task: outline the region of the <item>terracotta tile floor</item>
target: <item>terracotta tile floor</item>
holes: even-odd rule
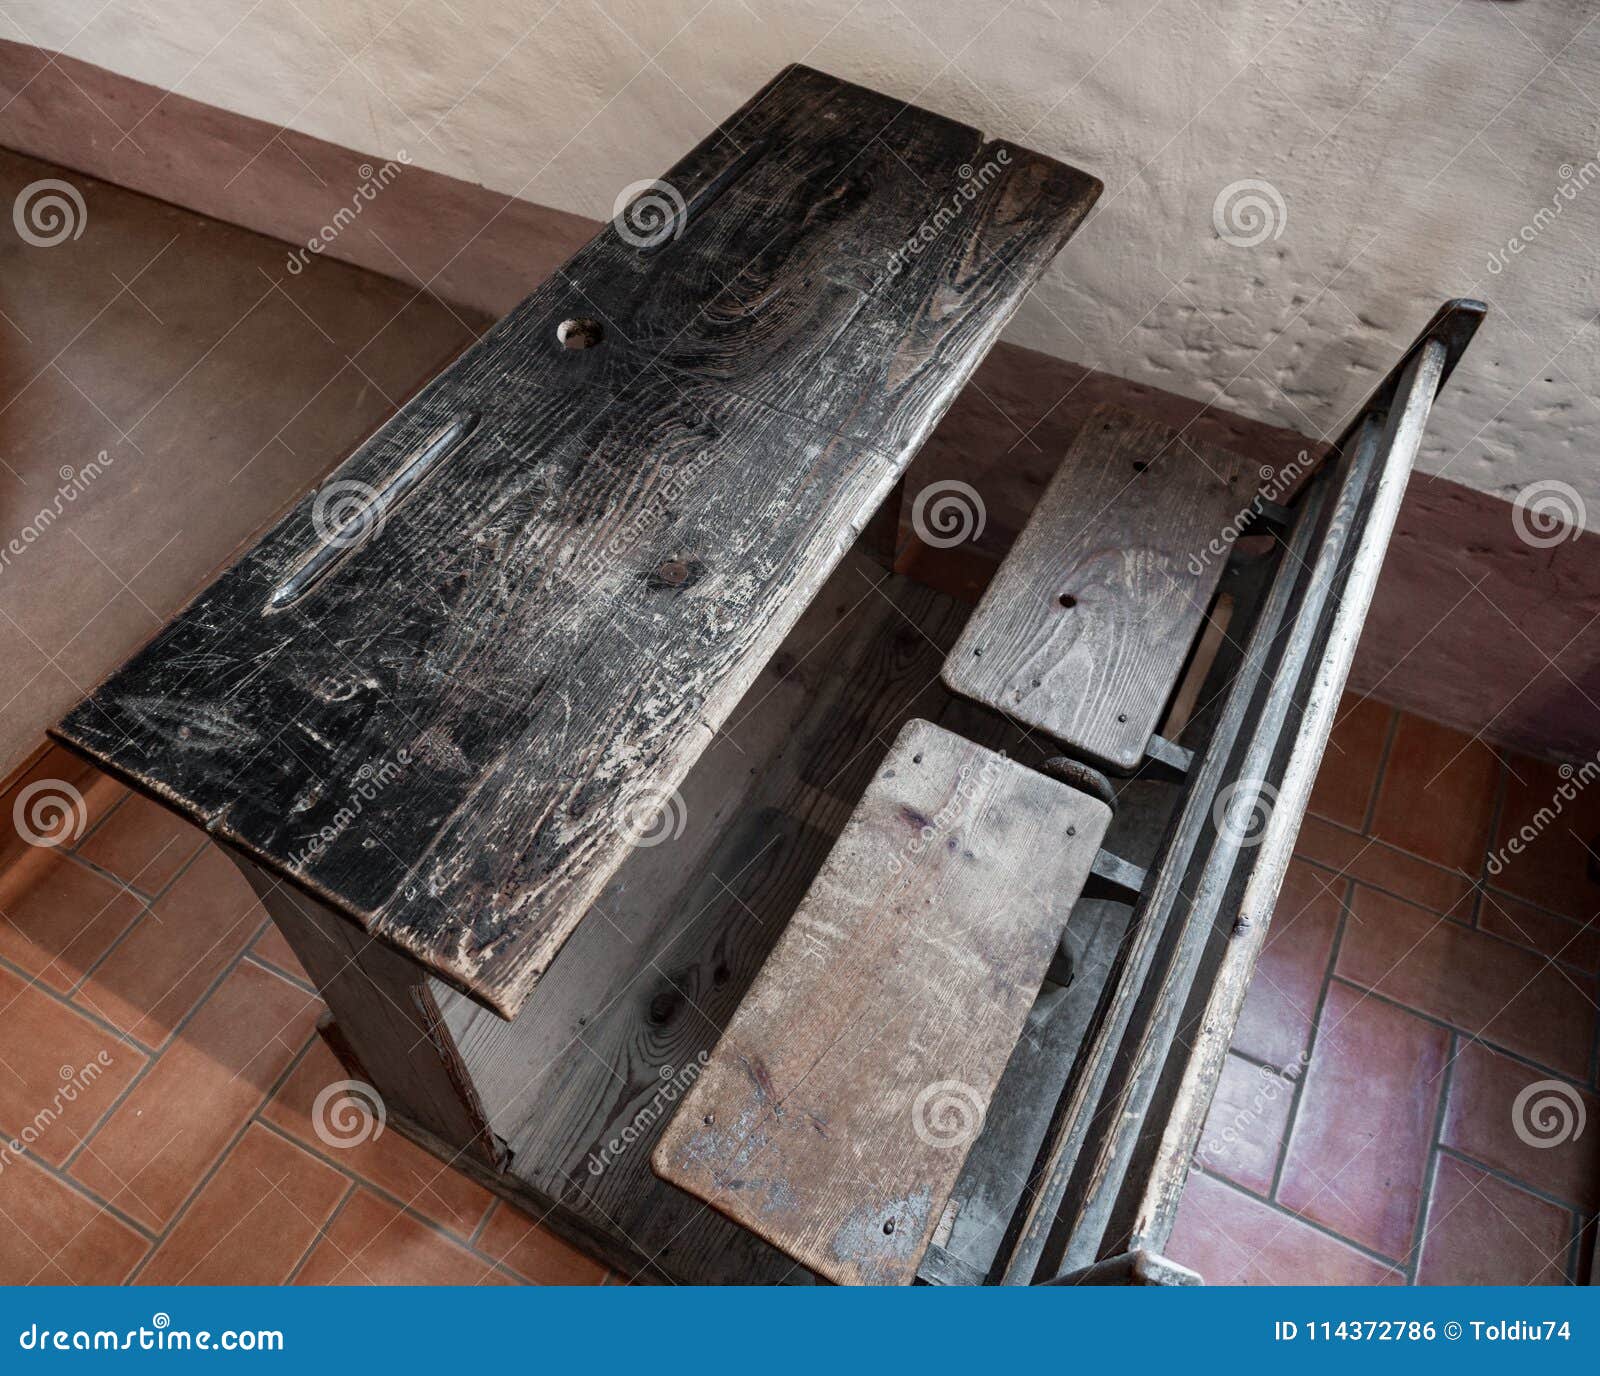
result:
[[[1196,1161],[1169,1251],[1214,1283],[1396,1283],[1549,1284],[1587,1281],[1593,1248],[1591,1222],[1600,1203],[1600,1098],[1596,1097],[1597,969],[1600,965],[1600,795],[1581,771],[1496,753],[1479,741],[1376,703],[1346,699]]]
[[[1370,702],[1347,701],[1191,1176],[1170,1251],[1215,1283],[1555,1283],[1587,1275],[1591,1246],[1584,1229],[1600,1204],[1600,1132],[1562,1128],[1600,1115],[1594,1072],[1600,889],[1589,869],[1600,804],[1549,765],[1496,755],[1471,739]],[[313,1029],[323,1006],[243,881],[204,837],[59,751],[51,751],[3,800],[11,820],[18,792],[47,777],[70,781],[83,798],[81,832],[60,846],[31,846],[8,827],[0,855],[0,1128],[26,1145],[0,1155],[0,1283],[595,1283],[608,1271],[392,1131],[343,1147],[318,1134],[317,1095],[346,1076]],[[1574,793],[1552,822],[1537,817],[1564,784]],[[1538,834],[1514,856],[1504,845],[1524,825]]]
[[[22,1147],[0,1146],[0,1283],[114,1283],[585,1284],[606,1282],[608,1270],[389,1129],[349,1147],[317,1131],[317,1093],[347,1077],[314,1030],[323,1006],[242,878],[201,834],[54,748],[4,796],[5,840],[0,846],[0,1135]],[[17,811],[20,791],[47,779],[69,781],[82,798],[81,829],[58,845],[25,845],[15,821],[33,817],[47,839],[58,839],[37,792]]]

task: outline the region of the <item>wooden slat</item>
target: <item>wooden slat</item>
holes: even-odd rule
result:
[[[1247,461],[1214,446],[1194,443],[1159,423],[1113,407],[1101,407],[1086,422],[1021,536],[1010,551],[944,667],[946,685],[1060,741],[1075,752],[1119,769],[1136,768],[1180,674],[1223,569],[1240,517],[1257,492],[1257,471]]]
[[[819,1273],[841,1283],[910,1283],[1012,1051],[1111,816],[1106,805],[922,720],[906,724],[797,912],[652,1157],[655,1169]]]
[[[1093,178],[926,112],[798,66],[787,70],[669,174],[686,212],[658,244],[608,228],[397,415],[58,729],[58,737],[195,820],[495,1011],[512,1017],[639,834],[635,823],[674,788],[849,545],[1100,188]],[[403,499],[299,591],[342,497],[405,488]],[[558,325],[582,316],[599,322],[600,343],[573,351],[558,340]],[[935,232],[903,263],[893,255],[927,223]],[[459,436],[424,469],[415,462],[442,433]]]

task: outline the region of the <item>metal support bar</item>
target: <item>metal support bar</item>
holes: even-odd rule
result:
[[[1102,848],[1095,856],[1083,893],[1085,897],[1102,898],[1131,903],[1138,901],[1147,883],[1147,871]]]
[[[1193,752],[1159,735],[1152,734],[1145,747],[1142,771],[1148,775],[1180,780],[1187,776],[1193,764]]]

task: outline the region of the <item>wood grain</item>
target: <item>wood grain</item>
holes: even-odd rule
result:
[[[899,727],[910,716],[935,717],[953,707],[975,718],[978,709],[947,695],[936,674],[969,609],[884,570],[861,547],[837,569],[680,789],[687,821],[681,838],[631,853],[516,1019],[508,1023],[459,995],[451,995],[444,1014],[511,1154],[510,1170],[537,1215],[565,1216],[627,1250],[613,1262],[629,1276],[698,1284],[797,1283],[811,1276],[778,1250],[653,1174],[648,1156],[685,1086],[709,1054],[822,864]]]
[[[1112,407],[1102,407],[1085,423],[1021,536],[1003,562],[945,666],[946,685],[1060,741],[1075,752],[1124,771],[1138,765],[1175,685],[1224,567],[1239,519],[1257,493],[1257,473],[1246,461],[1214,446],[1194,443],[1155,421]]]
[[[56,730],[59,738],[168,804],[505,1017],[513,1017],[591,903],[823,582],[1100,188],[1093,178],[1023,150],[985,142],[977,131],[802,67],[787,70],[668,174],[683,211],[658,243],[612,225],[411,402]],[[471,430],[296,601],[271,599],[329,536],[351,533],[329,516],[387,489],[444,426]],[[594,320],[592,348],[565,348],[557,327],[574,317]]]
[[[788,927],[651,1158],[656,1170],[819,1273],[841,1283],[909,1283],[978,1130],[1111,817],[1105,805],[923,720],[905,725]]]

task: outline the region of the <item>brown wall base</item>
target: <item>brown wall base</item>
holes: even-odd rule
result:
[[[1517,538],[1508,503],[1452,482],[1414,477],[1355,668],[1353,686],[1413,711],[1530,752],[1576,758],[1600,751],[1600,537],[1588,535],[1550,549],[1532,549]],[[0,42],[0,144],[287,241],[285,251],[318,235],[386,160],[190,100],[81,62],[11,42]],[[1168,393],[1004,343],[997,347],[919,457],[909,489],[938,477],[960,477],[983,491],[990,512],[984,543],[1001,545],[1018,528],[1089,408],[1105,399],[1154,412],[1266,464],[1290,459],[1306,443],[1300,436]],[[426,289],[443,299],[502,315],[594,232],[597,223],[414,167],[404,167],[328,243],[323,252]]]

